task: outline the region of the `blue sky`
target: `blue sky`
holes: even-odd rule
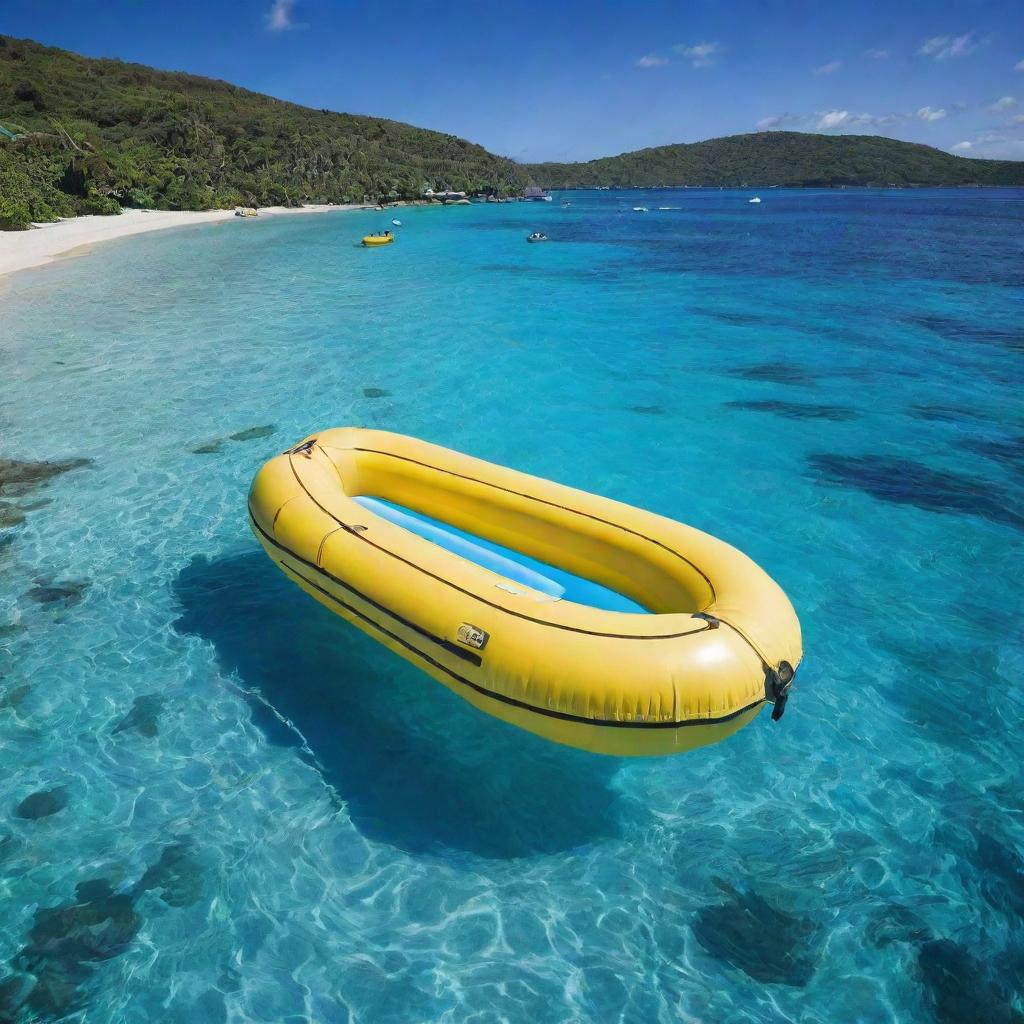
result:
[[[0,31],[79,51],[207,75],[311,106],[384,116],[460,135],[518,160],[585,159],[655,145],[772,128],[881,134],[926,143],[966,155],[1024,159],[1024,4],[1017,2],[922,3],[911,0],[800,3],[758,2],[626,2],[526,0],[505,4],[411,0],[369,3],[340,0],[16,0],[0,6]]]

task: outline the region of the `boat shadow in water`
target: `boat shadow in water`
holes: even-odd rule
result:
[[[303,748],[302,737],[324,777],[346,803],[346,811],[363,836],[416,854],[457,850],[488,858],[511,858],[559,852],[620,834],[618,796],[611,784],[619,762],[552,744],[483,714],[298,591],[259,551],[212,560],[197,556],[180,572],[174,587],[183,612],[175,625],[179,632],[199,636],[213,644],[224,672],[234,674],[245,691],[259,691],[250,700],[253,719],[271,743]]]

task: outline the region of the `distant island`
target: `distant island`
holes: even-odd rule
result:
[[[1002,161],[963,158],[929,146],[876,136],[848,135],[835,136],[797,132],[771,131],[718,138],[690,144],[666,145],[580,163],[544,163],[528,165],[530,177],[545,188],[567,188],[687,185],[719,187],[766,186],[815,187],[874,186],[1024,185],[1024,161]]]
[[[768,132],[658,147],[581,163],[520,164],[460,138],[385,119],[306,108],[211,79],[112,60],[89,58],[34,42],[0,35],[0,228],[13,229],[84,213],[114,214],[125,208],[183,210],[316,203],[382,202],[419,197],[429,188],[504,196],[520,194],[532,184],[547,188],[657,186],[1024,185],[1024,162],[964,159],[927,146],[872,136],[827,136],[790,132]]]

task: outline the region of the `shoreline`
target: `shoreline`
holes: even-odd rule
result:
[[[27,231],[0,231],[0,278],[24,270],[46,266],[63,257],[85,255],[92,251],[93,246],[135,235],[160,230],[236,219],[233,209],[202,211],[174,211],[126,209],[119,216],[86,215],[34,226]],[[337,205],[311,205],[300,207],[268,207],[260,209],[259,216],[278,216],[375,209],[367,204],[341,204]]]

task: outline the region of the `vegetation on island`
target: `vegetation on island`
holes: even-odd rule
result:
[[[541,163],[526,166],[535,183],[547,188],[657,186],[783,186],[814,187],[861,186],[1024,185],[1024,162],[972,159],[956,156],[929,146],[876,136],[826,135],[797,132],[771,131],[712,139],[696,143],[661,146],[580,163]]]
[[[549,188],[658,185],[768,186],[1024,184],[1024,162],[965,159],[925,146],[873,136],[828,136],[791,132],[765,132],[648,149],[582,163],[519,164],[457,137],[389,120],[307,108],[206,78],[107,59],[95,59],[0,34],[0,228],[12,229],[83,213],[116,214],[124,207],[188,210],[250,206],[381,201],[422,196],[425,189],[517,194],[532,183]]]
[[[179,210],[332,202],[360,202],[422,195],[423,189],[520,193],[529,180],[523,167],[462,139],[389,120],[311,109],[248,91],[220,81],[111,60],[90,58],[25,40],[0,35],[0,125],[16,138],[0,133],[0,227],[14,228],[82,213],[118,213],[122,206]]]

